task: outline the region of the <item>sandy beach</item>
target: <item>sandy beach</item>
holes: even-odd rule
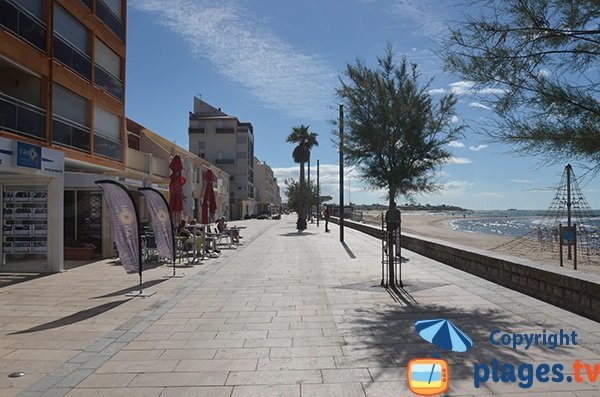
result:
[[[405,232],[455,243],[482,249],[490,250],[498,246],[511,240],[507,237],[453,230],[450,224],[452,220],[464,218],[459,214],[454,216],[433,214],[421,211],[403,211],[401,219],[402,223],[402,231]],[[381,213],[365,213],[364,218],[367,223],[381,225]]]
[[[553,253],[539,247],[531,247],[536,242],[521,243],[510,237],[489,234],[466,232],[452,229],[450,222],[457,219],[463,219],[463,215],[458,213],[455,215],[430,213],[421,211],[402,211],[402,231],[408,233],[477,248],[524,258],[551,266],[559,266],[558,252]],[[598,256],[592,257],[581,257],[578,261],[578,269],[587,272],[600,273],[600,261]],[[376,225],[381,225],[381,212],[365,212],[363,215],[365,222]],[[572,269],[572,261],[565,261],[564,266]]]

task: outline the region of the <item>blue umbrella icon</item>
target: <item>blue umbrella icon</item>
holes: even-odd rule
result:
[[[466,352],[473,344],[471,339],[459,329],[450,321],[445,319],[437,319],[435,320],[423,320],[415,322],[415,328],[419,335],[424,339],[442,349],[458,352]],[[432,376],[434,372],[435,366],[433,364],[428,383],[431,383]],[[437,353],[433,356],[437,357]]]
[[[450,321],[445,319],[437,319],[435,320],[427,320],[417,321],[415,324],[415,328],[419,335],[424,339],[442,349],[457,352],[466,352],[473,344],[471,339]]]

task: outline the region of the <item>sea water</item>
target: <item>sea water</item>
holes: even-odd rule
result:
[[[473,211],[468,213],[463,217],[454,213],[457,219],[450,221],[452,229],[466,232],[502,235],[512,237],[519,237],[535,231],[541,225],[546,227],[556,225],[560,223],[567,226],[567,221],[566,216],[559,216],[557,221],[556,216],[550,216],[543,210],[513,210],[505,211]],[[582,224],[595,229],[600,222],[600,211],[595,210],[591,212],[592,218],[583,219],[573,214],[572,219],[572,223]]]

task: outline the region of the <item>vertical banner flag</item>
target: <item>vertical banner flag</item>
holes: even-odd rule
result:
[[[109,212],[112,226],[114,240],[116,244],[121,263],[128,273],[132,273],[139,272],[141,278],[142,273],[141,246],[139,226],[137,209],[127,188],[119,183],[111,180],[99,180],[94,182],[100,187],[103,192],[103,196]]]
[[[167,202],[163,195],[156,189],[148,187],[138,189],[145,199],[152,219],[152,228],[155,236],[157,247],[158,256],[175,261],[174,240],[174,233],[172,221]]]

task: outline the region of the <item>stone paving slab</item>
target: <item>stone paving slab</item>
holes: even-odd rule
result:
[[[402,278],[405,289],[395,292],[381,288],[381,242],[352,229],[345,229],[345,246],[339,242],[337,224],[326,234],[311,223],[305,232],[296,233],[294,217],[283,217],[281,221],[261,220],[244,221],[244,244],[236,250],[224,250],[221,256],[181,270],[187,274],[181,278],[162,278],[173,270],[158,265],[144,272],[144,288],[157,293],[148,299],[124,297],[125,293],[137,289],[137,275],[127,275],[119,265],[107,260],[75,268],[64,272],[0,288],[0,396],[36,397],[47,396],[158,396],[162,397],[231,396],[412,396],[405,379],[409,359],[433,356],[435,348],[415,334],[414,321],[447,317],[472,338],[475,346],[466,353],[439,352],[449,365],[450,387],[446,395],[459,396],[505,395],[530,395],[584,397],[600,395],[600,379],[577,382],[534,382],[530,388],[520,388],[516,383],[484,381],[478,389],[473,386],[475,366],[493,363],[523,365],[564,364],[563,376],[575,377],[574,361],[578,359],[589,365],[600,364],[600,324],[407,251],[403,251]],[[552,333],[561,328],[578,333],[578,346],[536,347],[515,350],[489,343],[490,331],[497,329],[504,333]],[[8,378],[8,374],[19,371],[26,372],[23,378]]]

